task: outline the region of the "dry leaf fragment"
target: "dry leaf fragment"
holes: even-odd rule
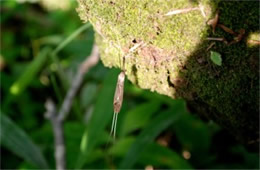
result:
[[[213,47],[216,43],[214,42],[212,42],[206,50],[207,51]]]
[[[245,34],[245,29],[240,29],[239,32],[238,36],[234,38],[234,40],[229,43],[229,45],[234,44],[240,42],[243,38]]]
[[[237,35],[237,33],[236,33],[231,29],[222,24],[218,24],[218,26],[224,30],[224,31],[233,35]]]
[[[212,26],[213,30],[213,33],[215,33],[215,29],[217,25],[219,17],[219,9],[218,11],[217,9],[216,14],[214,18],[209,20],[207,23],[208,25]]]
[[[242,40],[244,36],[245,32],[245,29],[240,29],[239,32],[238,36],[233,39],[237,42],[238,42]]]
[[[251,45],[260,45],[260,41],[256,40],[248,40],[247,43]]]
[[[197,58],[197,62],[200,64],[204,63],[206,60],[204,58],[200,57],[201,58]]]

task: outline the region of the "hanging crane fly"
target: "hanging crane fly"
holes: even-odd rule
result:
[[[131,53],[135,51],[139,46],[143,45],[143,42],[135,44],[132,48],[130,48],[128,53],[123,58],[123,69],[118,76],[117,84],[116,87],[115,91],[113,104],[114,108],[114,112],[112,121],[112,125],[110,133],[110,137],[111,136],[113,135],[113,139],[115,140],[116,136],[116,128],[118,115],[121,109],[123,101],[124,88],[125,74],[125,59],[131,55]]]
[[[125,75],[125,71],[123,71],[119,74],[114,97],[114,103],[113,101],[114,111],[112,123],[112,126],[110,134],[111,136],[113,133],[113,137],[115,140],[116,132],[117,119],[119,112],[120,112],[123,100],[124,87]]]

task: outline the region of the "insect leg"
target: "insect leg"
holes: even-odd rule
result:
[[[115,118],[114,127],[114,131],[113,138],[115,141],[116,135],[116,129],[117,121],[118,113],[115,113]]]
[[[112,125],[110,133],[110,136],[112,136],[114,129],[114,125],[116,113],[114,112],[112,121]]]

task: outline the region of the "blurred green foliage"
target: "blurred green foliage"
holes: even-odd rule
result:
[[[84,76],[84,83],[74,101],[72,110],[64,125],[66,148],[67,153],[66,158],[68,168],[109,168],[144,168],[149,165],[155,168],[184,169],[213,168],[259,168],[259,157],[257,151],[251,152],[235,141],[233,137],[213,122],[203,121],[193,114],[189,113],[184,100],[176,100],[140,89],[126,81],[123,107],[118,118],[117,140],[113,143],[109,136],[113,107],[113,97],[119,69],[106,69],[101,62],[94,67]],[[53,132],[49,121],[44,118],[45,109],[44,104],[47,98],[53,98],[59,107],[72,81],[78,67],[83,60],[90,54],[94,39],[94,31],[88,26],[82,24],[75,10],[76,2],[71,2],[71,8],[66,11],[48,11],[37,3],[28,3],[20,4],[14,1],[1,1],[1,58],[0,62],[1,78],[1,169],[20,169],[43,168],[47,166],[55,169]]]

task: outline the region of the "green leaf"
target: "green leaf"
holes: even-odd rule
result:
[[[76,168],[79,169],[84,165],[84,161],[88,155],[98,143],[102,138],[102,134],[105,128],[112,116],[113,112],[113,98],[116,85],[117,81],[117,77],[120,71],[112,69],[107,75],[102,85],[102,87],[98,95],[97,101],[93,112],[88,125],[87,128],[87,135],[86,140],[87,138],[86,145],[87,143],[86,149],[79,157],[78,162],[77,160]]]
[[[166,147],[161,146],[156,143],[150,143],[144,150],[140,156],[140,157],[137,162],[143,164],[144,166],[147,165],[156,165],[159,167],[165,167],[175,169],[186,169],[191,168],[190,164],[179,155],[175,152],[171,150]],[[125,155],[129,149],[130,146],[135,142],[136,138],[131,136],[129,137],[123,138],[116,142],[109,150],[109,154],[111,154],[114,156],[120,157]]]
[[[199,119],[190,114],[182,114],[182,115],[179,120],[179,121],[176,122],[175,127],[177,138],[180,142],[184,148],[194,153],[194,154],[198,154],[201,155],[207,153],[208,150],[210,146],[211,140],[210,132],[209,129],[206,124]]]
[[[20,94],[29,84],[35,77],[36,75],[41,69],[47,58],[48,53],[50,52],[50,48],[47,47],[45,48],[39,52],[39,53],[35,58],[29,65],[17,81],[11,86],[10,90],[11,94],[16,95]]]
[[[191,165],[179,155],[175,152],[166,147],[160,145],[156,143],[150,143],[145,149],[138,160],[138,162],[140,162],[144,165],[156,165],[160,167],[162,166],[165,167],[173,169],[191,169]]]
[[[132,95],[140,97],[150,101],[160,101],[170,106],[172,105],[172,99],[170,97],[166,96],[151,92],[151,91],[141,89],[135,86],[129,85],[126,84],[125,88],[125,92],[126,91]]]
[[[217,53],[219,52],[210,51],[210,58],[213,63],[219,66],[223,65],[222,64],[222,61],[221,54]]]
[[[120,168],[130,168],[135,164],[145,147],[146,146],[154,140],[161,132],[167,128],[174,122],[178,119],[181,113],[186,112],[185,108],[185,104],[184,101],[180,100],[174,100],[173,103],[174,103],[170,109],[166,111],[159,113],[158,114],[146,127],[137,138],[133,145],[129,148],[129,152],[128,152],[123,160],[120,165]]]
[[[126,135],[126,134],[138,129],[141,128],[147,124],[153,113],[157,112],[159,110],[161,103],[157,101],[151,101],[153,102],[149,102],[139,105],[135,108],[131,110],[126,113],[126,117],[123,119],[125,120],[122,127],[122,135]]]
[[[7,148],[20,157],[34,165],[40,168],[48,168],[48,166],[45,159],[42,154],[40,150],[31,140],[23,130],[21,129],[5,115],[1,113],[1,121],[0,137],[1,145],[5,146]]]
[[[109,153],[115,156],[124,156],[127,152],[130,146],[132,145],[136,138],[131,136],[127,137],[126,137],[119,140],[115,142],[111,148],[109,149]]]

